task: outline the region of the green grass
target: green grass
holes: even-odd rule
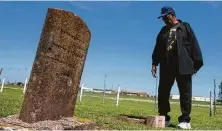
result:
[[[133,99],[146,100],[153,100],[154,102],[155,98],[153,97],[144,97],[140,96],[142,97],[138,96],[135,96],[131,95],[133,96],[127,95],[121,95],[121,98]],[[91,96],[91,95],[95,96],[102,97],[103,94],[101,93],[96,93],[88,92],[84,92],[84,95]],[[193,101],[193,104],[198,105],[196,106],[201,105],[209,105],[210,103],[211,102],[197,101]],[[115,98],[116,96],[116,94],[105,94],[106,97],[110,97]],[[171,102],[179,102],[179,100],[174,99],[170,99]]]
[[[116,99],[114,95],[106,95],[105,104],[102,104],[102,97],[101,99],[102,94],[88,93],[84,93],[81,103],[78,99],[77,101],[75,111],[75,116],[82,118],[85,118],[102,126],[109,129],[118,130],[145,130],[149,129],[156,130],[146,125],[137,124],[133,123],[125,122],[118,120],[117,117],[121,115],[131,115],[139,117],[145,117],[149,115],[157,115],[157,112],[153,111],[154,104],[149,102],[141,102],[129,100],[124,100],[122,98],[119,102],[119,106],[115,106],[115,100],[109,99],[112,98]],[[193,106],[191,115],[192,121],[192,128],[200,130],[211,129],[211,130],[222,129],[222,123],[221,125],[222,117],[222,113],[210,118],[209,115],[209,107],[201,107]],[[9,115],[18,114],[20,110],[23,98],[22,89],[4,88],[3,93],[0,93],[0,117],[4,117]],[[180,114],[180,109],[179,104],[171,104],[171,112],[170,114],[172,118],[172,122],[175,126],[177,123],[177,118]],[[173,130],[177,128],[175,128],[169,127],[164,129]],[[134,97],[124,96],[131,99],[137,99]],[[222,110],[222,108],[218,108],[218,110]],[[146,99],[144,98],[137,98],[140,99]],[[122,96],[119,97],[123,98]]]
[[[3,93],[0,93],[0,117],[4,117],[12,114],[18,113],[20,109],[22,103],[23,97],[22,90],[20,89],[10,89],[6,87],[6,88],[3,89]]]

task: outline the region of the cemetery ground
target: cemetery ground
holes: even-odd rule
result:
[[[82,101],[80,102],[78,97],[75,109],[75,117],[80,120],[84,122],[89,122],[87,121],[93,122],[106,129],[123,130],[145,130],[150,129],[154,130],[157,128],[151,128],[150,126],[138,123],[135,123],[123,120],[121,116],[128,116],[140,118],[141,117],[145,117],[151,115],[157,115],[157,111],[158,110],[154,111],[154,103],[153,98],[147,98],[132,96],[124,96],[120,95],[119,106],[116,106],[116,95],[111,95],[105,94],[105,102],[106,103],[102,104],[102,94],[94,93],[88,93],[84,92],[82,97]],[[216,114],[215,117],[212,113],[212,117],[209,117],[209,103],[197,103],[193,102],[191,117],[192,119],[191,123],[192,125],[192,129],[204,130],[208,129],[214,130],[218,129],[222,129],[222,123],[221,125],[222,117],[222,112]],[[6,86],[3,91],[0,95],[0,117],[5,117],[11,115],[18,114],[21,108],[22,100],[23,102],[23,97],[22,88],[18,87],[8,87]],[[172,121],[173,125],[177,126],[177,119],[180,114],[180,108],[179,104],[177,100],[173,100],[171,103],[171,113]],[[166,127],[168,128],[163,128],[169,130],[173,130],[177,127]],[[222,106],[217,106],[218,111],[222,110]]]

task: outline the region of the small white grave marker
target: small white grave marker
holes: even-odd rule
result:
[[[27,87],[27,82],[28,82],[27,78],[26,78],[23,90],[23,93],[24,95]]]
[[[82,95],[84,87],[84,84],[82,84],[80,88],[81,88],[80,93],[80,101],[82,101]]]
[[[5,79],[4,77],[3,79],[0,92],[3,92],[4,85]]]
[[[120,84],[118,87],[116,100],[116,106],[120,105],[119,104],[119,95],[121,90],[120,89]]]

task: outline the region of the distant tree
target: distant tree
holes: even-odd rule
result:
[[[17,82],[16,85],[21,86],[25,85],[21,82]]]
[[[222,101],[222,80],[219,86],[219,90],[218,97],[219,101]]]

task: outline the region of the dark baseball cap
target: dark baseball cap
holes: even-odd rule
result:
[[[175,12],[173,8],[166,6],[162,8],[161,9],[161,16],[158,17],[158,19],[165,16],[169,14],[174,14],[175,16]]]

